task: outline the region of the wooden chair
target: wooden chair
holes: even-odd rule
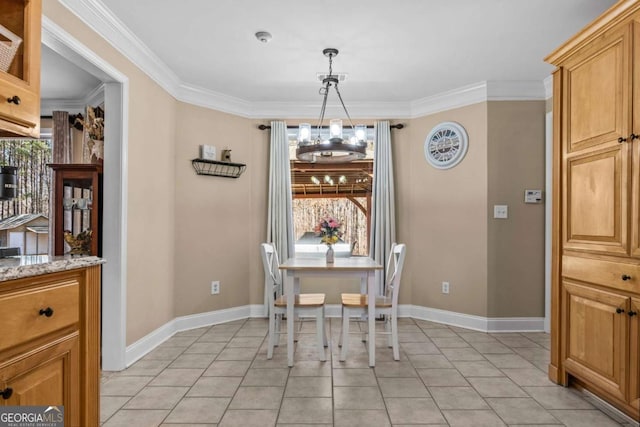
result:
[[[380,332],[389,336],[389,346],[393,348],[393,354],[394,360],[399,360],[399,350],[397,320],[398,302],[398,298],[402,271],[406,249],[406,244],[392,244],[387,267],[387,277],[385,281],[385,295],[377,297],[375,303],[375,312],[376,316],[385,315],[385,332]],[[341,293],[342,307],[342,319],[343,323],[339,343],[342,347],[340,361],[346,360],[348,349],[348,340],[350,317],[356,315],[361,317],[367,315],[368,303],[368,297],[366,293],[355,294]]]
[[[273,244],[269,243],[261,243],[261,252],[265,276],[269,303],[269,329],[267,358],[271,359],[273,355],[273,349],[277,344],[277,335],[287,333],[280,331],[280,324],[286,313],[286,297],[283,293],[282,284],[282,278],[279,267],[278,255]],[[325,294],[303,294],[295,293],[294,313],[296,318],[300,315],[313,315],[316,319],[316,336],[320,361],[326,361],[325,350],[327,343],[325,328]]]

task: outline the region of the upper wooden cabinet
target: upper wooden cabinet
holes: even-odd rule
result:
[[[41,0],[0,0],[0,25],[5,28],[0,28],[0,55],[11,55],[6,47],[13,43],[8,39],[18,40],[19,45],[7,70],[0,66],[0,137],[15,136],[39,137],[40,129],[40,73],[41,41]]]
[[[545,59],[557,67],[554,73],[553,114],[554,125],[552,285],[551,358],[549,375],[552,380],[567,385],[575,381],[636,419],[639,415],[639,371],[638,302],[640,298],[640,138],[640,0],[620,0],[595,21]]]
[[[640,52],[640,23],[634,19],[629,19],[620,25],[611,27],[593,40],[568,53],[557,65],[562,65],[554,77],[559,80],[555,95],[560,101],[561,113],[557,119],[560,131],[558,135],[564,159],[562,179],[563,193],[563,240],[565,249],[621,256],[640,257],[640,170],[638,161],[640,140],[637,136],[640,132],[640,126],[633,116],[640,117],[640,101],[633,94],[640,94],[638,72],[640,68],[640,58],[633,52]]]

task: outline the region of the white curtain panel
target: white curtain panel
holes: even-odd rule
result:
[[[281,121],[271,121],[271,128],[269,174],[269,187],[267,233],[267,242],[274,243],[281,263],[294,255],[294,249],[291,182],[289,150],[286,122]],[[265,309],[268,309],[268,296],[265,285]]]
[[[386,270],[387,260],[392,243],[396,242],[395,217],[395,197],[390,125],[389,121],[378,121],[375,125],[374,158],[374,171],[372,197],[371,229],[370,244],[370,255],[374,260],[383,265]],[[376,272],[376,280],[379,294],[384,293],[384,279],[387,275],[385,270]]]

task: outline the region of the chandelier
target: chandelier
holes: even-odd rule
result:
[[[312,138],[311,124],[305,123],[300,123],[298,133],[298,146],[296,150],[296,156],[299,160],[312,163],[342,163],[366,158],[366,125],[354,125],[343,101],[338,86],[339,80],[338,76],[333,74],[332,65],[334,57],[340,52],[334,48],[325,48],[322,53],[329,58],[329,73],[322,81],[323,85],[318,92],[323,98],[317,129],[316,137]],[[335,91],[353,131],[353,136],[347,139],[343,139],[342,119],[331,119],[329,125],[329,139],[322,139],[321,134],[329,92],[333,86]]]

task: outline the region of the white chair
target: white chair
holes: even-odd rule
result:
[[[394,360],[399,360],[399,350],[397,321],[398,299],[402,271],[406,249],[406,244],[392,244],[387,267],[387,277],[385,281],[385,295],[377,297],[375,303],[375,316],[385,315],[385,332],[380,332],[389,336],[389,346],[393,348],[393,354]],[[350,318],[352,315],[363,316],[367,315],[368,303],[368,297],[366,293],[354,294],[343,293],[341,296],[342,304],[342,317],[343,325],[340,337],[339,343],[342,347],[340,362],[347,359],[349,337],[348,339]]]
[[[277,251],[272,243],[261,243],[261,252],[265,276],[269,303],[269,329],[267,358],[271,359],[273,355],[273,349],[276,345],[277,335],[287,333],[280,331],[280,323],[286,314],[287,302],[282,287],[282,277],[280,272]],[[295,293],[294,313],[296,318],[300,315],[312,315],[316,317],[316,336],[320,361],[326,361],[324,346],[328,346],[325,330],[325,294],[303,294]]]

